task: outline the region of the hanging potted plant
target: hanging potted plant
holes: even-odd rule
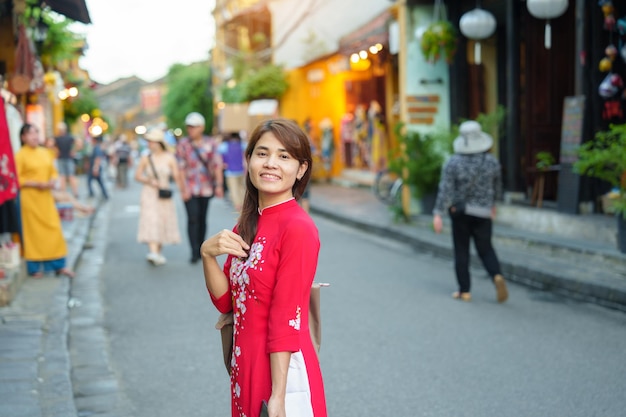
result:
[[[421,37],[420,42],[421,52],[429,63],[434,63],[442,57],[449,63],[451,62],[457,49],[457,41],[458,37],[456,28],[448,20],[440,20],[432,23],[426,28]]]
[[[611,124],[608,131],[597,132],[594,139],[581,145],[578,152],[579,159],[574,165],[574,170],[579,174],[603,180],[611,184],[615,188],[612,193],[611,206],[617,218],[617,232],[618,247],[621,252],[626,253],[626,124],[615,125]]]

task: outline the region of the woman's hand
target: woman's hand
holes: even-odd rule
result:
[[[227,254],[239,257],[247,258],[248,254],[249,246],[239,235],[229,230],[224,229],[211,237],[204,242],[201,247],[201,254],[203,258],[208,257],[214,258],[220,255]]]
[[[268,417],[286,417],[285,402],[284,398],[279,398],[271,396],[268,402]]]
[[[436,213],[433,217],[433,230],[438,234],[442,232],[443,227],[443,223],[441,215],[437,214]]]

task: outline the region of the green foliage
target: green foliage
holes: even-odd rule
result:
[[[167,77],[168,91],[164,98],[163,110],[169,127],[174,128],[184,128],[184,120],[187,114],[195,111],[201,113],[206,119],[205,133],[210,133],[213,128],[213,95],[211,83],[211,71],[207,63],[199,63],[187,66],[179,64],[175,64],[169,69]]]
[[[226,103],[240,103],[258,99],[278,99],[284,94],[288,87],[286,76],[282,67],[277,65],[267,65],[255,70],[244,71],[240,82],[233,87],[224,86],[221,90],[222,100]]]
[[[555,159],[553,155],[549,152],[546,151],[542,151],[537,153],[535,157],[536,159],[536,167],[538,170],[542,170],[546,169],[555,163]]]
[[[71,125],[83,114],[90,114],[99,107],[99,103],[95,94],[89,87],[81,84],[76,84],[78,91],[77,97],[69,98],[63,102],[64,108],[64,117],[67,124]]]
[[[593,140],[583,143],[578,150],[578,155],[579,159],[574,165],[575,172],[586,176],[600,179],[606,181],[619,190],[619,195],[613,202],[613,207],[617,214],[622,214],[626,219],[626,124],[611,124],[608,131],[603,131],[597,132]]]
[[[443,53],[443,58],[449,63],[451,62],[457,49],[457,39],[458,37],[456,29],[452,23],[448,21],[443,20],[434,22],[427,27],[420,40],[420,48],[425,58],[430,62],[434,62],[438,61]]]
[[[71,60],[81,53],[81,49],[84,42],[84,36],[78,34],[70,30],[70,26],[74,21],[54,12],[47,8],[42,9],[34,2],[28,2],[33,4],[28,6],[24,15],[24,20],[27,27],[34,27],[40,19],[47,27],[47,32],[46,37],[38,51],[44,67],[54,67],[66,60]]]
[[[398,123],[395,128],[395,133],[402,144],[403,148],[403,153],[394,157],[389,160],[389,169],[393,172],[404,177],[405,183],[411,186],[416,198],[420,198],[427,194],[435,192],[439,181],[441,168],[445,159],[445,154],[442,146],[438,143],[436,138],[430,135],[423,135],[417,132],[406,130],[403,123]]]
[[[221,92],[222,101],[226,103],[242,103],[247,101],[247,92],[244,84],[238,84],[232,88],[225,86],[222,87]]]
[[[284,94],[288,87],[286,76],[282,67],[278,65],[266,65],[253,73],[244,80],[247,90],[248,100],[263,99],[278,99]]]

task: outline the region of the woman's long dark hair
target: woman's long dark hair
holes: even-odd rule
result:
[[[245,153],[247,162],[249,161],[257,143],[264,133],[270,132],[278,139],[292,157],[298,160],[300,164],[307,163],[308,168],[300,180],[296,180],[292,188],[292,192],[297,201],[301,198],[310,178],[312,170],[312,160],[311,147],[306,134],[294,121],[283,119],[270,119],[259,124],[252,133]],[[246,192],[241,213],[237,227],[237,231],[246,242],[251,245],[256,235],[259,214],[258,209],[259,200],[258,189],[251,183],[249,172],[246,178]]]

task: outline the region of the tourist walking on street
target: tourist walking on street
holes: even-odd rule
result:
[[[197,263],[200,259],[200,247],[206,236],[207,226],[207,217],[210,201],[213,196],[223,197],[224,191],[222,164],[222,159],[217,151],[218,143],[214,137],[204,135],[205,119],[200,113],[192,112],[187,115],[185,122],[188,136],[181,139],[177,145],[177,153],[182,181],[181,195],[185,204],[187,219],[187,231],[191,250],[190,263]]]
[[[33,125],[27,123],[23,125],[20,131],[20,137],[23,145],[15,157],[17,175],[20,187],[19,200],[20,213],[21,217],[23,254],[26,261],[27,272],[30,276],[38,278],[43,276],[44,272],[54,272],[58,275],[63,275],[73,278],[75,273],[66,265],[67,247],[63,233],[61,221],[52,192],[53,188],[57,186],[58,174],[55,168],[51,151],[39,145],[38,129]]]
[[[135,172],[135,179],[143,185],[140,200],[140,211],[138,233],[137,238],[138,242],[147,244],[149,252],[145,258],[154,265],[162,265],[166,263],[166,259],[161,252],[164,245],[180,243],[180,235],[177,218],[176,209],[172,195],[170,177],[181,189],[182,186],[176,159],[173,154],[167,151],[165,139],[163,131],[156,129],[147,132],[144,136],[148,143],[149,153],[141,157]]]
[[[498,302],[505,302],[509,296],[498,258],[492,244],[492,220],[496,214],[495,200],[500,197],[502,190],[500,162],[488,152],[493,144],[493,138],[482,131],[480,124],[475,121],[467,121],[460,125],[460,136],[455,139],[453,145],[454,153],[444,165],[434,211],[433,226],[436,233],[440,233],[442,229],[442,215],[447,211],[451,217],[454,252],[455,271],[459,290],[453,293],[453,297],[465,301],[471,301],[470,258],[470,241],[473,239],[478,254],[485,268],[495,284]]]
[[[234,313],[234,332],[231,367],[232,416],[259,416],[262,405],[266,401],[268,414],[273,417],[293,415],[323,417],[327,415],[323,383],[317,354],[312,342],[308,324],[310,292],[317,266],[320,246],[318,231],[312,219],[297,202],[311,177],[312,159],[308,138],[295,122],[283,119],[263,121],[252,133],[246,152],[248,167],[246,182],[247,191],[242,211],[236,226],[232,231],[224,230],[209,238],[201,247],[206,285],[213,303],[221,313]],[[222,270],[216,258],[224,254],[228,255]]]
[[[224,174],[229,197],[236,211],[240,211],[243,204],[245,193],[245,181],[244,177],[245,171],[245,152],[246,144],[242,141],[239,133],[231,133],[225,137],[218,147],[218,151],[222,157],[224,168]]]
[[[76,141],[74,137],[68,133],[67,125],[63,122],[59,122],[57,126],[58,135],[54,138],[57,151],[57,158],[58,170],[60,175],[59,184],[60,191],[66,191],[68,183],[74,197],[78,198],[78,180],[76,176],[75,149]]]
[[[101,190],[102,198],[108,201],[108,196],[104,182],[104,178],[103,176],[106,159],[106,155],[102,147],[102,143],[103,139],[102,136],[94,137],[94,144],[90,158],[89,168],[87,182],[89,197],[93,199],[94,195],[92,185],[92,181],[95,180],[98,184]]]
[[[132,164],[132,149],[125,134],[121,134],[115,144],[113,154],[113,159],[112,163],[116,166],[116,186],[120,188],[127,188],[128,184],[128,171]]]

